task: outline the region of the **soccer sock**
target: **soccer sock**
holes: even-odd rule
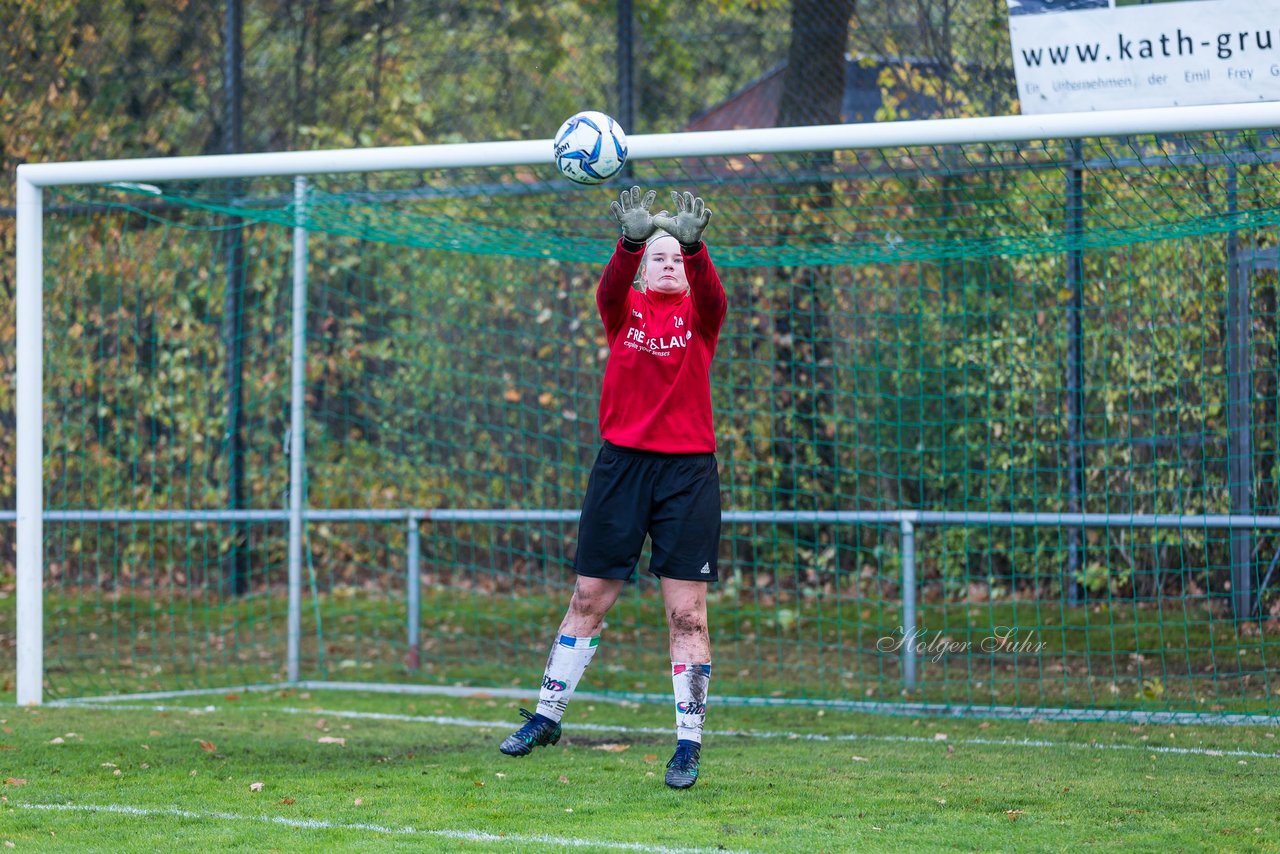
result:
[[[688,740],[700,744],[705,717],[709,681],[711,674],[711,663],[700,664],[672,662],[672,675],[676,709],[677,740]]]
[[[553,646],[548,659],[537,706],[537,713],[556,721],[560,721],[573,692],[596,651],[600,637],[577,637],[561,634]]]

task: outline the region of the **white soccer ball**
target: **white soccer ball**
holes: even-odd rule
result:
[[[554,157],[557,168],[566,178],[581,184],[598,184],[609,180],[621,171],[628,155],[626,136],[623,130],[612,117],[597,111],[582,111],[572,116],[563,123],[554,139]]]

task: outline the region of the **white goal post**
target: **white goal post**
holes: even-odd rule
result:
[[[361,149],[34,164],[22,164],[17,169],[16,206],[16,604],[17,704],[30,705],[42,702],[43,660],[44,497],[43,486],[43,327],[42,190],[46,187],[134,182],[214,179],[496,166],[543,165],[551,163],[551,139],[525,141]],[[1035,116],[1022,116],[630,136],[630,156],[636,160],[938,145],[1026,142],[1036,140],[1185,132],[1231,131],[1280,127],[1280,102]],[[301,506],[290,512],[291,588],[295,587],[293,544],[300,542]],[[295,374],[292,428],[295,441],[302,440],[299,382]],[[1257,524],[1258,517],[1215,517],[1223,528]],[[289,476],[296,487],[302,473],[296,465]],[[303,496],[301,488],[292,488],[290,496]]]

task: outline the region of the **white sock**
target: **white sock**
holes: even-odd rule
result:
[[[556,721],[561,720],[569,700],[584,672],[594,655],[600,640],[599,636],[591,637],[576,637],[568,635],[560,635],[550,652],[539,695],[537,713]]]
[[[701,744],[711,670],[711,663],[694,664],[690,663],[672,662],[672,675],[676,709],[677,739],[691,741]]]

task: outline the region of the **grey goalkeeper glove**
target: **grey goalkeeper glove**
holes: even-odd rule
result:
[[[683,247],[693,247],[699,243],[712,215],[712,211],[705,207],[703,199],[688,192],[681,194],[673,191],[672,196],[676,210],[675,216],[667,215],[665,211],[652,218],[657,227],[661,228],[676,238]]]
[[[634,243],[644,243],[657,229],[654,218],[649,209],[656,197],[656,191],[650,190],[642,196],[639,186],[634,186],[627,190],[622,190],[618,201],[611,202],[611,210],[621,229],[622,237]]]

